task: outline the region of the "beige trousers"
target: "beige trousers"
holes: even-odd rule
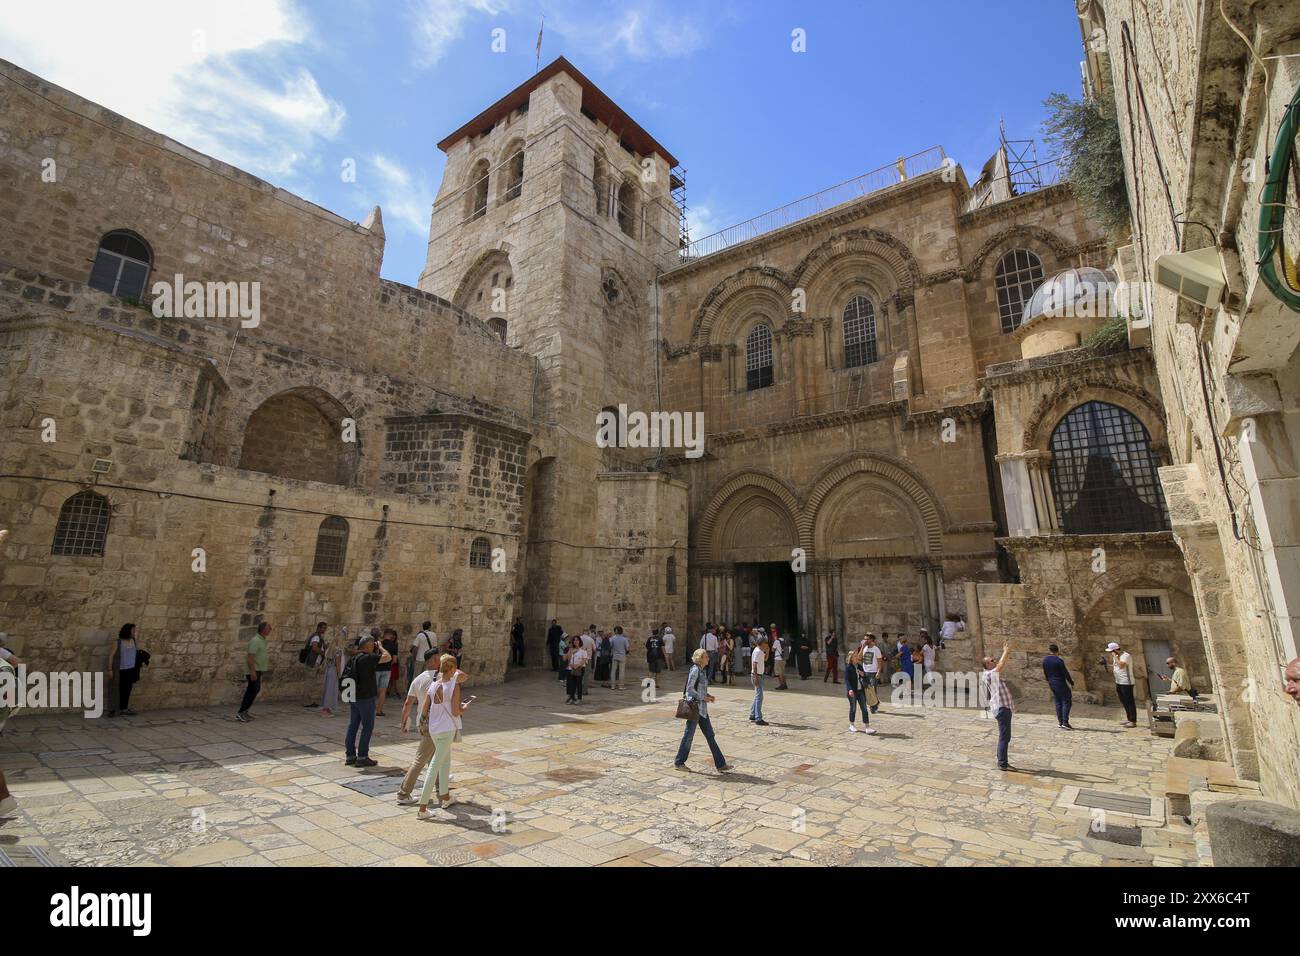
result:
[[[432,736],[426,736],[422,734],[419,737],[419,747],[416,758],[407,771],[398,795],[405,798],[410,796],[420,774],[433,758],[435,753],[435,748]]]

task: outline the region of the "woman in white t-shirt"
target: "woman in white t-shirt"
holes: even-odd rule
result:
[[[458,729],[461,714],[467,709],[469,703],[462,703],[454,655],[442,655],[439,670],[439,678],[429,687],[421,712],[420,730],[432,737],[434,754],[419,801],[418,818],[427,819],[433,816],[428,810],[429,796],[436,785],[440,807],[445,810],[452,805],[449,790],[452,745]]]
[[[675,635],[670,625],[663,628],[662,639],[664,652],[668,669],[671,670],[675,669],[674,651],[675,643]]]
[[[567,697],[566,703],[581,703],[583,676],[591,655],[582,642],[574,640],[565,655],[568,672],[566,684]]]

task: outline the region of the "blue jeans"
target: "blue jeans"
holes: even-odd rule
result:
[[[691,720],[687,722],[679,749],[674,762],[678,766],[684,765],[689,755],[697,723],[704,735],[712,754],[716,767],[720,769],[726,765],[726,761],[716,741],[710,719],[706,716],[701,716],[698,721]]]
[[[1072,703],[1072,694],[1068,685],[1062,682],[1049,681],[1049,686],[1053,696],[1058,723],[1062,725],[1068,724]]]
[[[1008,749],[1011,736],[1012,710],[1006,706],[998,709],[995,715],[998,724],[999,736],[997,751],[997,761],[1000,768],[1008,765]]]
[[[755,691],[750,713],[751,719],[758,720],[763,720],[762,710],[763,696],[763,680],[761,676],[751,676],[751,682],[753,683]]]
[[[376,698],[372,697],[350,703],[350,718],[345,741],[345,746],[347,759],[368,759],[368,749],[375,722]],[[358,728],[360,731],[360,740],[358,745],[356,740]]]
[[[869,720],[868,707],[866,701],[866,694],[865,687],[854,692],[848,697],[849,705],[849,721],[851,725],[855,719],[855,712],[860,709],[862,718],[864,724],[869,725]]]

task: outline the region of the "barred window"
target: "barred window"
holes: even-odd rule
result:
[[[344,573],[349,532],[348,522],[341,517],[329,516],[322,520],[318,530],[313,571],[313,575],[340,576]]]
[[[492,331],[499,337],[502,342],[506,341],[507,331],[508,327],[506,319],[499,317],[493,317],[488,320],[487,324]]]
[[[1021,323],[1026,305],[1044,278],[1041,261],[1037,255],[1031,251],[1022,249],[1013,249],[1004,254],[998,263],[995,273],[995,283],[1002,331],[1006,333],[1012,331]]]
[[[1140,616],[1163,616],[1162,598],[1158,595],[1144,595],[1134,597],[1134,605],[1135,613]]]
[[[843,313],[845,366],[850,368],[874,363],[878,360],[877,349],[876,326],[873,304],[866,296],[857,295],[850,300]]]
[[[56,526],[51,553],[55,555],[84,556],[102,556],[104,552],[110,515],[110,506],[106,497],[91,491],[83,491],[73,495],[63,503]]]
[[[1050,467],[1052,489],[1063,530],[1068,534],[1103,534],[1167,530],[1169,525],[1165,502],[1157,473],[1159,461],[1150,446],[1150,437],[1144,425],[1129,411],[1107,403],[1090,401],[1071,410],[1054,429],[1050,445],[1053,458]]]
[[[473,540],[470,547],[469,564],[470,568],[485,569],[490,567],[491,559],[491,546],[487,538],[480,537]]]
[[[773,359],[772,336],[770,329],[765,325],[757,325],[747,335],[745,352],[746,356],[747,390],[755,390],[773,385]]]
[[[668,556],[666,563],[666,593],[674,596],[677,592],[677,569],[675,556]]]
[[[108,233],[101,239],[88,282],[91,287],[122,298],[139,298],[143,295],[151,267],[151,254],[143,240],[133,233],[123,230],[117,230]]]

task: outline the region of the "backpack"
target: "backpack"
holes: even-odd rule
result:
[[[304,646],[300,651],[298,657],[299,663],[308,664],[311,651],[310,652],[312,638],[316,636],[314,632],[308,637]]]

